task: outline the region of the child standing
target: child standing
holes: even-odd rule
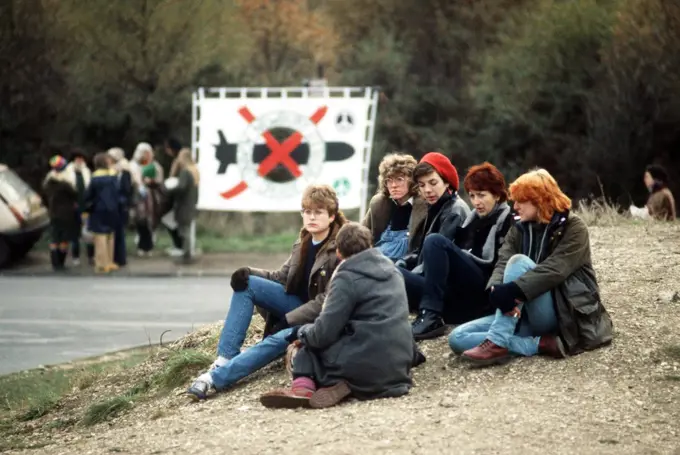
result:
[[[75,186],[75,179],[73,173],[69,169],[67,160],[58,154],[50,158],[50,171],[43,182],[43,186],[46,196],[50,219],[50,253],[51,263],[54,270],[63,269],[69,246],[78,229],[76,218],[78,196]]]
[[[293,382],[291,388],[272,391],[263,395],[260,400],[264,406],[274,408],[314,407],[319,408],[333,406],[350,395],[363,399],[401,396],[408,393],[412,385],[410,370],[414,362],[414,343],[408,318],[408,304],[402,276],[393,263],[377,249],[371,248],[372,234],[367,228],[357,223],[348,223],[339,230],[336,238],[338,257],[343,261],[335,271],[321,313],[314,323],[295,327],[287,338],[291,342],[297,342],[301,347],[293,362]]]
[[[89,214],[88,221],[88,230],[92,233],[95,251],[95,270],[99,273],[106,273],[118,269],[118,265],[114,263],[114,234],[120,222],[120,211],[118,178],[115,171],[110,169],[110,160],[108,155],[104,153],[99,153],[94,158],[95,171],[92,177],[90,185],[86,192],[86,210]]]

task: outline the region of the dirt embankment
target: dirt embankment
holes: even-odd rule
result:
[[[29,453],[67,454],[136,453],[160,454],[181,453],[322,453],[326,455],[382,452],[398,454],[463,453],[583,453],[612,454],[645,453],[680,453],[680,300],[675,293],[680,290],[680,225],[624,224],[616,227],[591,227],[592,246],[603,298],[615,324],[616,337],[612,346],[561,361],[538,358],[517,360],[505,366],[470,371],[451,354],[444,338],[422,343],[429,361],[414,372],[416,386],[406,398],[348,403],[323,411],[273,411],[262,408],[257,399],[260,393],[289,382],[280,364],[266,368],[251,380],[198,405],[177,394],[182,388],[167,396],[136,401],[131,410],[110,421],[90,427],[78,425],[58,429],[48,423],[81,415],[91,403],[129,388],[163,367],[164,353],[118,378],[105,378],[84,391],[74,391],[57,410],[40,419],[24,424],[26,438],[50,444]]]

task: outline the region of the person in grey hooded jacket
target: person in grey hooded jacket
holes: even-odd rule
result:
[[[400,396],[408,393],[412,385],[410,370],[413,365],[414,343],[408,318],[408,305],[402,276],[390,259],[371,246],[372,234],[367,228],[356,223],[349,223],[340,229],[336,241],[339,254],[343,260],[335,272],[321,313],[314,323],[296,328],[289,337],[289,341],[296,341],[300,348],[293,360],[293,383],[291,388],[272,391],[263,395],[260,400],[264,406],[278,408],[313,407],[317,408],[333,406],[349,395],[362,399]]]

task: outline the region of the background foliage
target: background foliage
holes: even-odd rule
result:
[[[191,91],[198,86],[299,85],[322,65],[330,84],[380,86],[382,91],[373,168],[385,152],[399,150],[419,155],[430,150],[441,150],[453,159],[462,174],[469,165],[489,159],[505,171],[509,180],[536,164],[550,169],[570,194],[578,198],[605,193],[623,206],[646,198],[640,178],[645,165],[655,161],[667,166],[672,177],[678,177],[680,131],[680,4],[666,0],[132,0],[123,2],[63,0],[8,0],[0,3],[0,161],[15,167],[33,183],[43,175],[48,155],[78,146],[92,152],[118,144],[130,152],[138,141],[160,142],[170,134],[189,142]]]

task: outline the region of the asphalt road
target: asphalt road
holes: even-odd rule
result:
[[[231,289],[226,278],[152,278],[116,277],[0,277],[0,375],[45,365],[50,365],[124,349],[158,342],[163,331],[172,330],[163,336],[163,342],[175,339],[203,324],[222,320],[225,316],[231,296]]]

